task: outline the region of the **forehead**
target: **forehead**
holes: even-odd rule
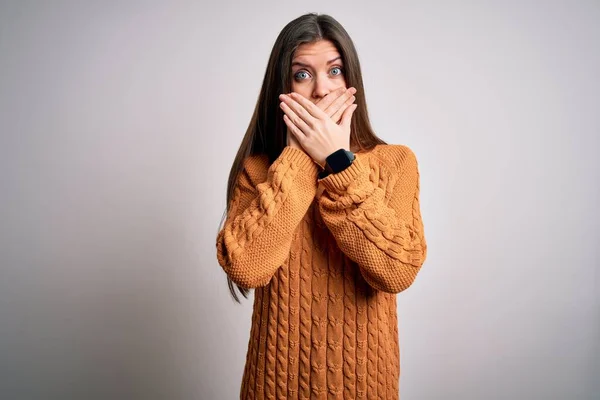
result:
[[[320,40],[313,43],[303,43],[297,48],[294,54],[293,61],[305,61],[309,63],[323,63],[336,57],[340,56],[340,54],[335,46],[331,41],[325,40]]]

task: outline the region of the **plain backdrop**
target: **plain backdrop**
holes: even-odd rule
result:
[[[274,40],[286,23],[307,12],[327,13],[337,19],[353,38],[361,61],[370,118],[377,134],[389,143],[408,145],[417,155],[421,176],[421,207],[429,255],[413,286],[398,295],[402,400],[600,399],[600,212],[600,77],[600,5],[598,1],[410,1],[330,2],[26,1],[14,0],[0,4],[0,397],[7,399],[234,399],[238,397],[249,335],[252,295],[239,306],[229,295],[224,272],[216,260],[215,238],[225,206],[225,192],[229,169],[252,114]]]

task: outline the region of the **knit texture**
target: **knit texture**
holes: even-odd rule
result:
[[[426,258],[427,248],[419,202],[419,172],[415,154],[406,145],[378,145],[371,150],[357,153],[353,164],[344,171],[318,179],[319,167],[303,150],[287,146],[270,166],[266,155],[253,155],[245,159],[243,171],[239,176],[226,220],[216,239],[217,259],[227,275],[240,286],[255,289],[250,337],[240,392],[240,399],[399,399],[400,360],[396,295],[411,285]]]

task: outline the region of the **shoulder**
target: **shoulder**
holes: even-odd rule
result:
[[[417,159],[415,154],[409,146],[402,144],[379,144],[372,149],[371,153],[376,159],[397,171],[401,171],[413,166],[417,168]]]

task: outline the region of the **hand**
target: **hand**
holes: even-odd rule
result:
[[[284,113],[284,120],[288,128],[288,135],[290,131],[305,151],[321,166],[325,165],[325,158],[340,148],[350,149],[350,128],[351,116],[358,105],[353,105],[345,109],[341,116],[341,120],[339,125],[331,119],[327,113],[301,95],[293,92],[290,96],[284,94],[280,95],[281,102],[280,106]]]
[[[356,88],[352,87],[348,88],[340,87],[317,101],[315,104],[329,115],[333,121],[339,124],[342,115],[346,108],[352,104],[356,99],[354,95],[356,92]]]
[[[294,134],[293,135],[288,127],[287,132],[287,145],[291,147],[292,147],[303,150],[302,149],[302,148],[298,142]]]
[[[318,100],[315,104],[329,115],[333,121],[339,124],[342,115],[346,108],[352,104],[355,100],[356,88],[352,87],[350,88],[340,87]],[[288,131],[287,140],[287,145],[300,149],[302,149],[295,136]]]

